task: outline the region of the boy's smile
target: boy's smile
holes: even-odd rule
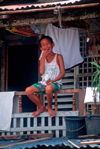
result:
[[[51,43],[49,40],[49,39],[44,38],[41,42],[41,48],[40,48],[42,51],[49,50],[49,53],[52,52],[52,49],[54,45],[54,43]]]

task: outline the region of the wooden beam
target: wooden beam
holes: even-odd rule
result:
[[[15,27],[20,26],[31,25],[35,24],[33,25],[40,24],[54,23],[58,22],[58,16],[56,15],[51,16],[53,17],[45,18],[34,18],[36,19],[32,18],[25,18],[19,19],[9,20],[11,19],[7,20],[0,20],[0,28],[5,27],[13,27],[13,26]],[[79,16],[73,17],[69,16],[71,15],[66,14],[66,16],[62,16],[62,21],[71,21],[80,20],[84,20],[88,18],[89,19],[95,18],[99,18],[100,16],[100,12],[98,13],[94,12],[92,13],[88,13],[85,15],[83,14]]]

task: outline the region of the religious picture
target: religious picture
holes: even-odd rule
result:
[[[88,46],[88,54],[89,56],[93,56],[93,57],[95,56],[99,56],[100,54],[100,34],[93,34],[89,36],[91,37],[90,38]]]

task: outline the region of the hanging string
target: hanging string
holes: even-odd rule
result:
[[[89,37],[89,32],[88,21],[88,17],[86,20],[86,26],[88,34],[88,39]]]
[[[58,8],[58,19],[60,28],[62,28],[62,24],[61,17],[61,11],[59,6]]]

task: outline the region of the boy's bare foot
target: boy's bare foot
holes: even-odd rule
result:
[[[40,113],[48,111],[47,110],[44,106],[38,109],[38,110],[33,112],[32,115],[34,117],[38,116]]]
[[[55,116],[56,112],[53,110],[51,109],[53,108],[49,108],[48,110],[50,117],[51,117]]]

